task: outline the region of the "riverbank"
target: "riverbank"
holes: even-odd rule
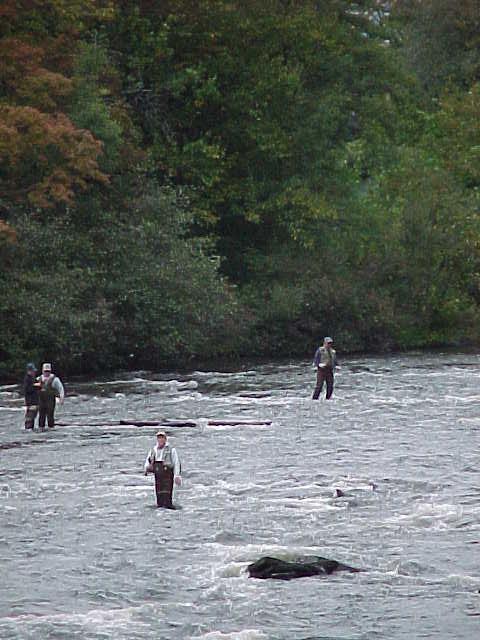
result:
[[[287,357],[278,357],[232,356],[231,358],[193,359],[187,362],[184,361],[180,363],[173,361],[160,368],[141,367],[117,368],[80,372],[55,364],[57,375],[63,379],[73,381],[87,381],[93,377],[97,380],[127,377],[144,373],[150,374],[186,376],[196,371],[236,372],[253,369],[258,366],[263,366],[267,363],[274,363],[278,366],[285,366],[294,361],[304,360],[307,365],[313,360],[314,348],[310,352],[291,355]],[[428,353],[437,354],[457,354],[474,355],[480,352],[480,345],[444,345],[426,348],[367,351],[344,351],[336,345],[337,351],[337,356],[340,366],[342,361],[359,358],[380,357],[395,357],[404,356],[414,353],[424,354]],[[23,379],[24,369],[0,377],[0,385],[20,384]],[[37,366],[41,366],[40,361]]]

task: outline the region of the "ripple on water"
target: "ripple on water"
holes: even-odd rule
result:
[[[394,640],[417,638],[472,640],[477,633],[479,574],[473,553],[479,541],[477,403],[480,360],[473,355],[409,354],[397,357],[351,359],[338,374],[333,401],[312,402],[313,373],[308,363],[272,363],[236,372],[195,372],[185,375],[136,372],[121,379],[80,383],[64,406],[62,420],[79,426],[58,429],[42,437],[21,431],[21,398],[6,395],[0,426],[0,558],[9,578],[0,583],[0,637],[5,638],[59,638],[104,639],[265,638],[280,640],[316,638],[388,638]],[[114,426],[125,417],[141,419],[191,419],[198,425],[191,429],[171,429],[170,439],[182,457],[184,483],[174,499],[183,508],[169,513],[155,508],[153,480],[142,475],[144,457],[154,441],[155,427],[136,428]],[[367,569],[363,574],[275,583],[248,579],[245,567],[265,554],[291,560],[298,555],[320,555]],[[232,418],[271,421],[271,425],[210,427],[207,421]],[[16,389],[1,388],[0,392],[16,394]]]

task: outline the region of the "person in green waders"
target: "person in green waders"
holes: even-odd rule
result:
[[[53,429],[55,424],[54,420],[54,416],[56,404],[56,399],[58,396],[60,404],[63,404],[65,394],[63,385],[59,377],[54,375],[50,363],[44,363],[42,367],[42,374],[36,379],[39,384],[38,396],[39,398],[39,430],[45,431],[45,423],[47,419],[49,429]]]
[[[167,435],[163,430],[156,433],[157,444],[150,450],[145,461],[144,469],[145,476],[149,473],[154,473],[155,479],[155,486],[157,505],[159,507],[174,509],[172,498],[174,484],[181,486],[181,464],[176,449],[167,442]]]
[[[326,382],[326,398],[327,400],[331,398],[333,392],[334,382],[334,371],[337,364],[336,356],[336,352],[333,348],[333,339],[328,336],[324,338],[323,345],[318,348],[314,356],[313,365],[317,370],[317,378],[315,387],[312,398],[314,400],[318,400],[324,382]]]

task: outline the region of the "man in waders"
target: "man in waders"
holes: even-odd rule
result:
[[[39,427],[41,431],[45,431],[45,421],[47,420],[49,429],[54,429],[54,415],[56,404],[56,398],[58,397],[61,405],[64,401],[64,388],[60,379],[52,373],[52,368],[50,363],[44,363],[42,367],[42,374],[36,381],[40,383],[39,392]]]
[[[312,400],[318,400],[320,394],[323,387],[323,383],[326,382],[326,399],[330,399],[333,393],[334,379],[334,370],[336,366],[336,351],[332,348],[333,340],[331,337],[325,337],[324,340],[323,345],[318,348],[314,356],[313,366],[317,369],[317,377],[316,386],[313,393]]]
[[[155,486],[157,506],[171,509],[175,508],[172,502],[172,496],[174,483],[181,486],[181,464],[176,449],[168,444],[166,434],[163,430],[156,433],[157,443],[150,451],[147,456],[145,463],[145,475],[152,471],[155,476]]]
[[[26,374],[24,380],[25,416],[25,421],[24,423],[25,429],[33,430],[36,416],[38,412],[39,398],[39,392],[38,394],[39,384],[35,380],[37,370],[35,364],[29,363],[26,369]]]

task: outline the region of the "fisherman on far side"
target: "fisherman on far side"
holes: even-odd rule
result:
[[[174,509],[172,497],[174,483],[179,486],[181,483],[181,464],[176,449],[167,442],[167,435],[163,430],[156,433],[157,440],[157,444],[150,450],[145,461],[145,476],[149,473],[153,472],[155,476],[155,486],[157,506],[170,509]]]
[[[26,373],[23,384],[25,404],[25,424],[24,422],[25,429],[32,430],[34,429],[35,419],[38,413],[39,397],[38,390],[40,385],[35,380],[37,370],[34,363],[28,363],[26,369]]]
[[[334,380],[334,370],[337,364],[336,357],[336,351],[332,348],[333,340],[331,337],[324,337],[323,345],[318,348],[314,356],[313,366],[317,368],[317,377],[316,386],[313,393],[312,400],[318,400],[318,399],[323,387],[323,383],[326,382],[326,398],[327,400],[331,398],[333,392]]]
[[[42,367],[42,375],[37,378],[37,382],[40,383],[39,392],[39,430],[45,431],[45,422],[47,418],[49,428],[54,429],[54,416],[56,404],[56,399],[58,396],[60,404],[63,404],[65,394],[63,385],[59,377],[52,374],[52,368],[50,363],[44,363]]]

